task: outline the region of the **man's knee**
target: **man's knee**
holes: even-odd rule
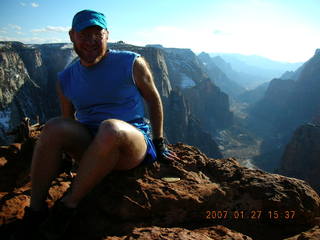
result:
[[[125,124],[121,120],[113,119],[109,119],[104,121],[100,124],[100,125],[97,137],[99,137],[102,141],[107,140],[105,141],[109,140],[116,141],[117,143],[121,141],[126,136],[126,132],[123,127],[122,125]]]
[[[50,131],[54,131],[59,129],[63,126],[65,119],[60,117],[56,117],[51,119],[46,122],[44,127],[42,131],[46,131],[46,132]]]
[[[70,122],[75,120],[59,117],[55,117],[57,118],[53,118],[48,121],[47,122],[44,127],[41,133],[43,135],[57,136],[57,137],[64,134],[64,132],[68,129],[68,125],[69,125],[73,124]]]

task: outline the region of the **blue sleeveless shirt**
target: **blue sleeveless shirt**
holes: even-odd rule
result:
[[[79,60],[70,65],[63,71],[58,73],[58,76],[63,94],[71,101],[74,106],[76,111],[75,116],[78,121],[91,127],[97,128],[103,120],[113,118],[128,121],[144,117],[144,106],[142,97],[137,87],[134,82],[133,75],[133,65],[136,58],[141,55],[127,51],[123,51],[109,50],[108,55],[97,64],[91,67],[85,67],[81,65]]]

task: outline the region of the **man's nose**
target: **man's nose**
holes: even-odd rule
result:
[[[86,44],[91,45],[93,45],[97,43],[97,39],[96,36],[92,35],[94,36],[87,36],[85,40]]]

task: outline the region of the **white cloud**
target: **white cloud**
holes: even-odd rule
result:
[[[12,38],[9,38],[4,36],[0,36],[0,41],[12,41]]]
[[[29,4],[31,5],[30,6],[34,8],[36,8],[40,6],[38,3],[33,2]],[[26,7],[29,5],[25,2],[20,2],[20,4],[22,7]]]
[[[34,2],[33,2],[29,4],[31,5],[31,6],[35,8],[39,7],[39,4]]]
[[[24,37],[13,37],[1,36],[0,34],[0,41],[18,41],[27,44],[35,44],[52,43],[66,43],[71,42],[67,40],[69,39],[57,38],[48,38],[32,37],[28,38]]]
[[[214,29],[212,33],[215,35],[226,35],[230,34],[230,33],[220,29]]]
[[[17,30],[21,30],[22,29],[21,26],[13,24],[8,24],[8,26],[12,29]]]
[[[68,32],[70,29],[70,27],[54,26],[47,26],[47,27],[39,29],[34,29],[30,31],[34,33],[47,32]]]

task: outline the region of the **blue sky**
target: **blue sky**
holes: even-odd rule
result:
[[[253,54],[267,57],[275,60],[292,62],[308,60],[314,53],[316,48],[320,48],[320,0],[314,0],[116,0],[1,0],[0,19],[0,41],[20,41],[24,43],[36,43],[69,42],[68,35],[73,15],[77,12],[84,9],[92,9],[100,11],[106,15],[110,33],[110,42],[122,40],[128,43],[142,46],[146,44],[161,44],[166,47],[190,48],[197,53],[202,51],[209,52],[228,52],[245,54],[249,55]]]

